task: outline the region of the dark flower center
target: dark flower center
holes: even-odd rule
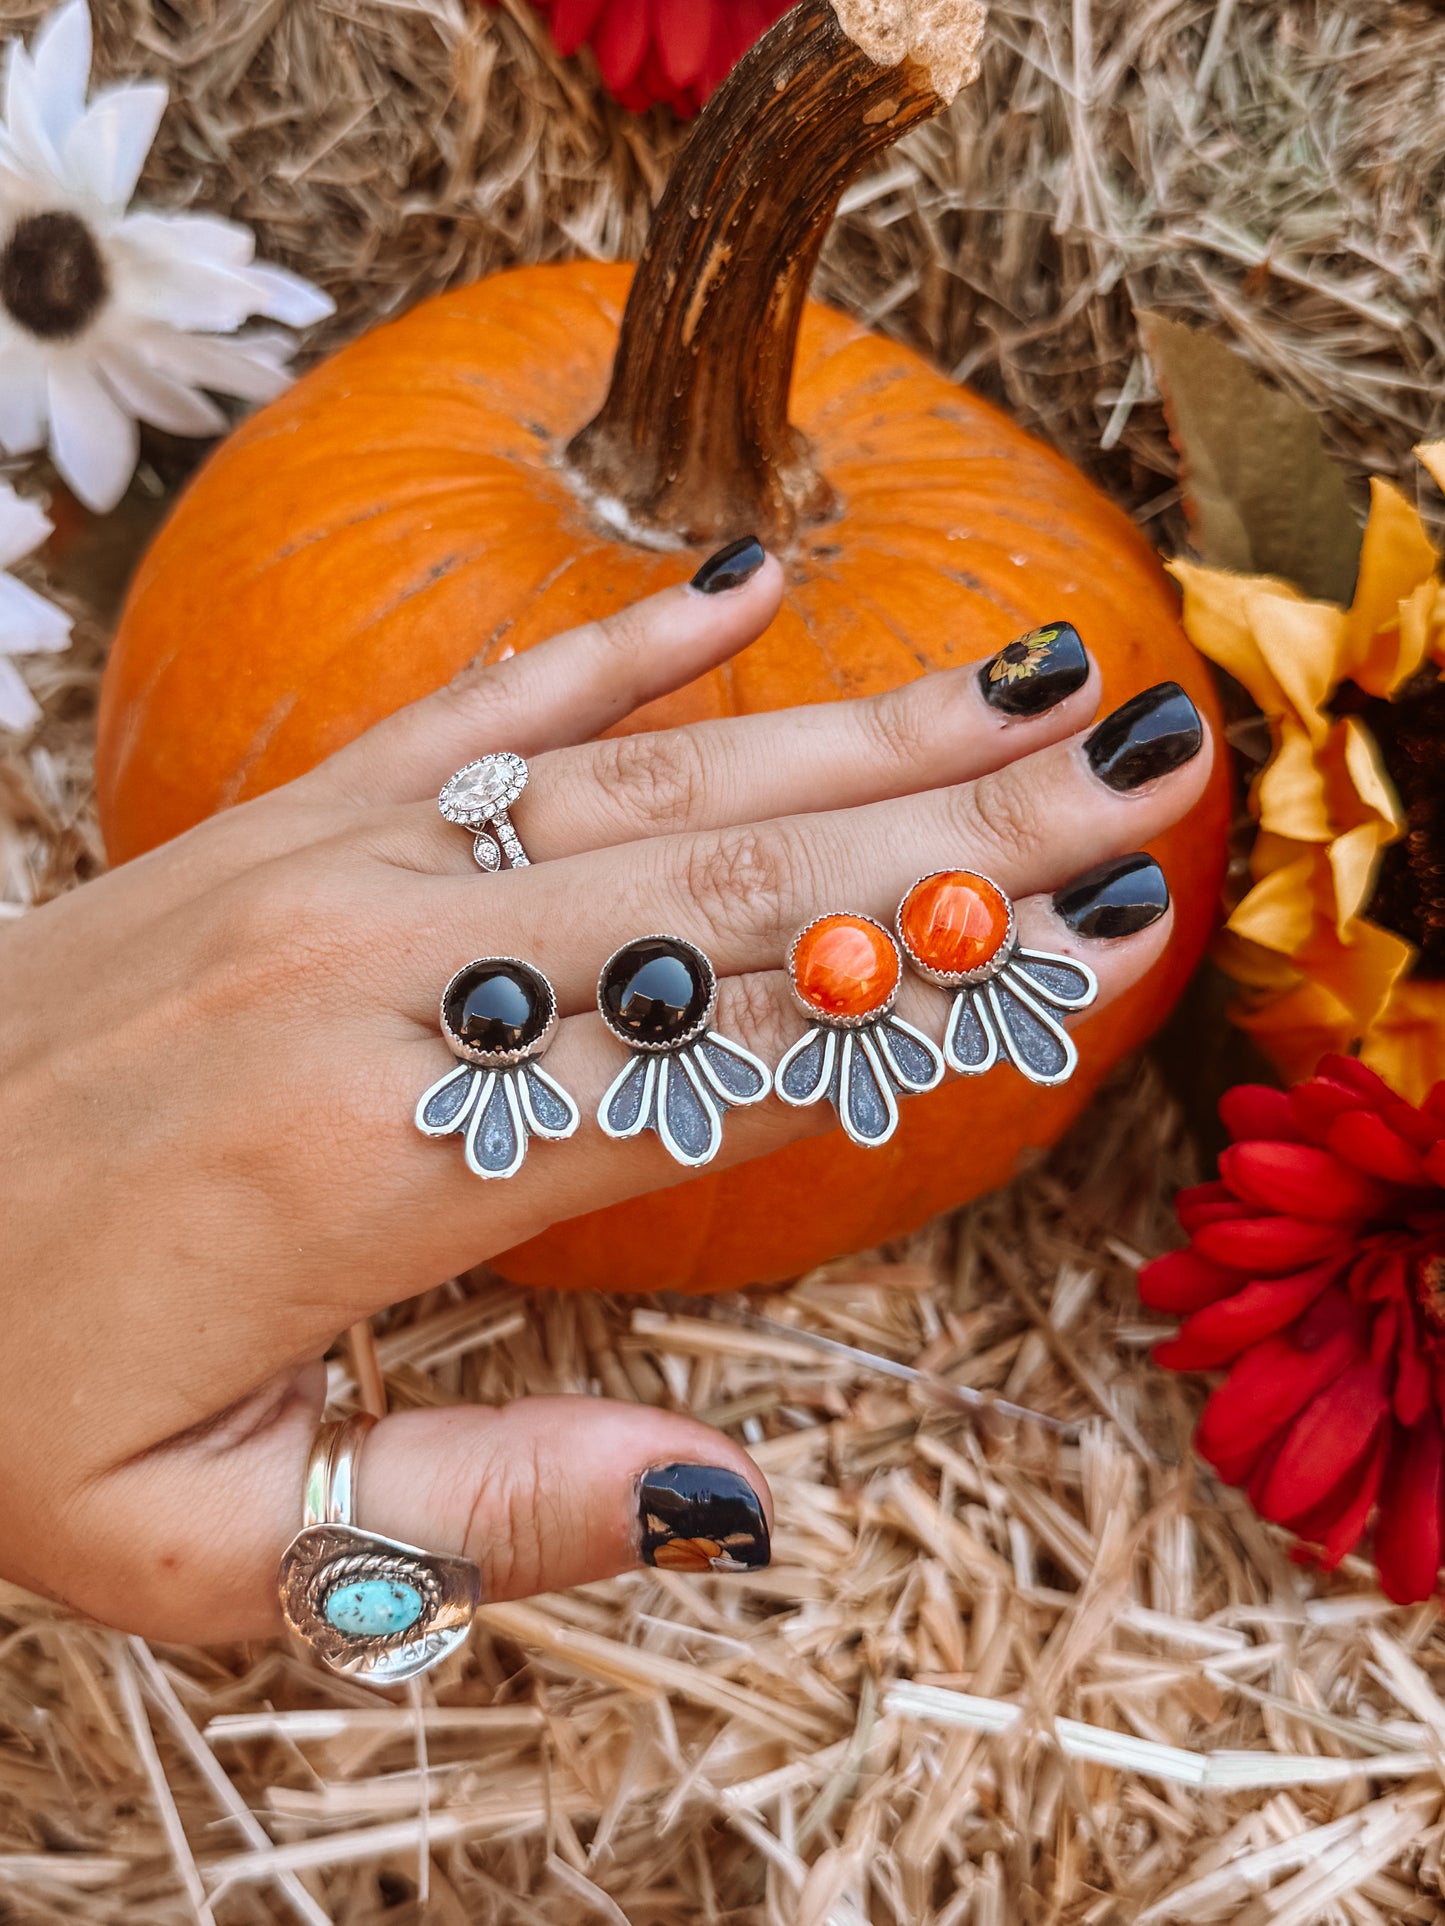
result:
[[[1402,806],[1406,827],[1402,838],[1383,852],[1374,896],[1365,911],[1369,919],[1401,935],[1419,949],[1416,976],[1445,979],[1445,683],[1434,666],[1426,666],[1389,701],[1367,695],[1352,684],[1341,685],[1332,707],[1338,715],[1358,715],[1371,733]]]
[[[26,216],[14,227],[0,252],[0,302],[22,329],[46,341],[76,337],[89,324],[109,293],[105,262],[92,232],[78,216],[61,210]]]

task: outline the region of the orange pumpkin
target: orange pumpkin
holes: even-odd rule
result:
[[[655,706],[634,727],[860,695],[990,653],[1043,618],[1073,621],[1101,662],[1106,707],[1163,678],[1177,678],[1217,721],[1209,676],[1179,629],[1174,592],[1134,527],[1065,461],[912,354],[804,298],[841,187],[867,155],[935,111],[968,72],[979,25],[974,0],[932,7],[930,36],[904,53],[880,31],[914,15],[908,0],[804,0],[746,58],[703,115],[667,189],[641,265],[524,268],[435,300],[341,351],[226,441],[183,499],[136,576],[106,677],[99,743],[100,807],[111,856],[123,861],[220,808],[278,785],[475,660],[494,658],[679,581],[719,542],[755,529],[785,558],[789,592],[773,627],[735,663]],[[1043,1094],[1005,1069],[911,1103],[890,1146],[865,1153],[836,1134],[555,1229],[500,1261],[522,1282],[629,1289],[714,1289],[779,1278],[893,1235],[1008,1178],[1024,1152],[1054,1139],[1077,1115],[1111,1064],[1156,1027],[1199,957],[1212,924],[1222,868],[1226,799],[1223,769],[1203,802],[1155,847],[1177,900],[1176,939],[1145,984],[1083,1026],[1081,1071],[1067,1088]]]

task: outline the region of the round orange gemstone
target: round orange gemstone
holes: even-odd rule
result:
[[[891,936],[880,926],[863,917],[835,913],[821,918],[801,933],[790,961],[793,979],[801,999],[826,1017],[863,1017],[886,1006],[898,986],[901,962]]]
[[[941,975],[962,977],[983,967],[997,955],[1009,933],[1011,908],[1002,891],[985,877],[965,870],[950,870],[929,876],[915,885],[905,898],[899,910],[899,929],[907,946],[921,962]]]

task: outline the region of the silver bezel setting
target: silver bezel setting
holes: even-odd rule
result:
[[[944,1055],[950,1067],[966,1077],[983,1076],[999,1062],[1007,1059],[1019,1073],[1042,1088],[1066,1083],[1078,1067],[1078,1050],[1062,1019],[1087,1009],[1098,996],[1098,981],[1090,967],[1076,958],[1016,945],[1006,965],[984,984],[963,984],[954,993],[944,1033]],[[1004,991],[1034,1025],[1032,1043],[1027,1034],[1020,1035],[999,992]],[[1072,989],[1054,980],[1061,971],[1078,980]],[[961,1041],[966,1036],[977,1048],[965,1055]]]
[[[785,1102],[798,1109],[830,1100],[847,1136],[862,1148],[878,1148],[889,1142],[899,1127],[899,1096],[922,1094],[937,1088],[944,1076],[944,1057],[936,1045],[918,1029],[890,1013],[870,1025],[845,1029],[817,1019],[784,1054],[774,1074],[774,1091]],[[790,1072],[799,1059],[816,1049],[818,1060],[808,1083],[790,1089]],[[870,1087],[878,1108],[870,1115],[866,1103],[860,1110],[856,1083],[859,1060],[865,1072],[864,1097]]]
[[[493,752],[472,761],[454,773],[443,786],[438,797],[438,809],[447,821],[475,831],[484,829],[514,806],[526,788],[529,772],[525,759],[515,752]],[[499,794],[485,804],[464,804],[456,800],[457,792],[466,781],[488,766],[500,769],[503,779]]]
[[[399,1684],[433,1666],[465,1642],[480,1598],[480,1573],[470,1560],[431,1553],[400,1541],[384,1538],[343,1521],[304,1526],[282,1556],[277,1590],[286,1622],[334,1672],[380,1686]],[[390,1635],[354,1636],[331,1625],[325,1610],[329,1596],[344,1585],[374,1581],[403,1583],[421,1594],[423,1611],[413,1625]]]
[[[973,971],[961,973],[940,972],[925,963],[908,941],[903,928],[903,909],[914,891],[936,876],[954,873],[950,871],[933,871],[917,878],[902,895],[895,918],[895,935],[902,952],[915,972],[925,980],[945,989],[956,990],[984,984],[1000,973],[1011,960],[1018,946],[1017,920],[1013,899],[994,879],[981,872],[960,866],[957,873],[966,874],[996,890],[1008,910],[1007,930],[999,947],[988,961]]]
[[[874,1024],[889,1016],[895,1006],[902,983],[902,953],[895,933],[879,920],[859,912],[833,910],[812,919],[796,933],[789,948],[785,966],[790,990],[796,1004],[812,1022],[837,1030],[859,1030]],[[894,985],[887,1001],[860,1016],[836,1016],[821,1011],[802,996],[798,988],[795,970],[796,951],[807,934],[821,924],[842,917],[868,924],[882,933],[893,947],[898,964]]]
[[[604,1093],[597,1110],[598,1128],[615,1141],[628,1141],[652,1129],[675,1161],[687,1168],[700,1168],[714,1159],[722,1146],[724,1122],[729,1109],[750,1107],[766,1100],[773,1090],[772,1070],[759,1057],[713,1029],[666,1052],[631,1049],[627,1059]],[[707,1127],[706,1140],[693,1147],[680,1142],[669,1114],[669,1091],[673,1078],[682,1078],[690,1089]],[[635,1078],[638,1082],[636,1101],[626,1122],[619,1125],[612,1121],[613,1105]],[[720,1055],[753,1079],[753,1088],[741,1088],[735,1075],[730,1083],[716,1066],[714,1054]]]
[[[654,932],[647,935],[634,938],[619,946],[605,961],[598,973],[596,1000],[598,1011],[610,1034],[631,1051],[649,1055],[662,1056],[685,1048],[705,1036],[713,1027],[718,995],[718,980],[711,962],[699,947],[672,933]],[[705,1007],[701,1016],[686,1032],[664,1042],[643,1041],[616,1027],[606,1009],[603,1000],[603,987],[609,970],[625,952],[641,945],[654,942],[672,944],[687,952],[698,963],[707,991]]]
[[[499,956],[474,959],[455,972],[444,989],[439,1006],[441,1031],[449,1047],[459,1059],[483,1069],[502,1070],[533,1060],[545,1052],[554,1036],[559,1020],[558,1004],[554,989],[547,977],[533,965],[515,957]],[[520,972],[545,993],[547,1015],[537,1040],[513,1049],[486,1052],[466,1043],[448,1022],[446,1012],[448,1000],[455,986],[471,971],[484,966],[500,966]]]

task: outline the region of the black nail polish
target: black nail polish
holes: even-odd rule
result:
[[[1099,723],[1084,745],[1093,772],[1115,792],[1130,792],[1173,771],[1195,757],[1203,743],[1203,726],[1194,704],[1178,684],[1166,681],[1135,696]]]
[[[744,585],[762,566],[766,558],[766,552],[756,537],[750,535],[734,542],[719,550],[705,561],[691,580],[691,586],[702,593],[712,595],[723,593]]]
[[[980,670],[980,684],[985,698],[993,708],[1008,716],[1029,717],[1040,715],[1080,689],[1089,677],[1089,658],[1074,626],[1059,621],[1036,628],[1007,645]]]
[[[734,1470],[698,1464],[682,1463],[650,1468],[638,1484],[642,1562],[655,1568],[683,1572],[735,1571],[765,1567],[770,1561],[769,1531],[761,1504],[749,1483]]]
[[[1131,935],[1150,926],[1169,908],[1170,896],[1165,876],[1153,858],[1141,852],[1107,862],[1082,875],[1053,897],[1053,909],[1074,932],[1090,939],[1109,939]]]

